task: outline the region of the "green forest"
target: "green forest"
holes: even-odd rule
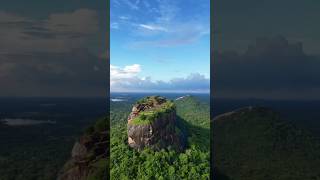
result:
[[[73,146],[78,139],[85,134],[87,128],[87,133],[93,133],[97,131],[102,131],[104,127],[108,127],[108,121],[103,118],[98,120],[99,117],[105,117],[105,99],[73,99],[67,98],[55,99],[41,98],[19,99],[1,99],[0,107],[1,111],[0,116],[0,120],[5,118],[22,119],[47,120],[55,120],[56,124],[42,124],[32,125],[10,126],[0,121],[0,180],[56,180],[59,173],[68,159],[70,159]],[[104,160],[92,165],[103,167],[108,165],[107,160]],[[48,101],[53,102],[56,106],[38,106]],[[97,175],[101,172],[96,171]],[[89,129],[86,127],[92,125]]]
[[[143,179],[205,179],[209,179],[210,169],[210,158],[209,154],[210,150],[210,113],[209,104],[202,102],[193,96],[174,101],[177,112],[177,126],[188,136],[187,148],[182,152],[176,152],[175,150],[168,148],[157,151],[147,148],[139,152],[130,148],[127,144],[127,118],[134,102],[111,102],[110,112],[111,126],[111,140],[110,144],[111,148],[110,167],[110,173],[111,179]]]
[[[219,117],[214,120],[214,143],[212,144],[214,149],[214,174],[218,180],[246,180],[250,179],[261,180],[302,180],[300,179],[316,180],[320,179],[320,139],[314,136],[304,129],[299,128],[289,121],[283,118],[277,113],[270,109],[257,107],[250,109],[243,109]]]

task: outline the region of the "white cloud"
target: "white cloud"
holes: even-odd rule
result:
[[[166,32],[169,31],[165,28],[160,26],[154,25],[140,24],[139,23],[139,27],[141,27],[141,28],[153,31],[162,31]]]
[[[113,22],[112,24],[111,22],[110,28],[113,29],[119,29],[119,24],[115,22]]]
[[[141,68],[139,64],[134,64],[130,66],[125,66],[124,71],[128,73],[131,73],[136,74],[140,72],[141,70]]]
[[[89,37],[97,32],[99,27],[97,14],[95,11],[87,9],[79,9],[72,12],[62,13],[54,13],[48,16],[48,18],[43,20],[38,20],[6,12],[0,11],[0,45],[1,53],[9,54],[18,52],[22,53],[37,52],[68,52],[73,49],[84,48]]]
[[[139,6],[140,0],[135,0],[137,1],[133,2],[130,0],[123,0],[124,3],[128,6],[129,6],[130,9],[135,10],[139,10]]]
[[[209,92],[210,84],[210,80],[203,75],[197,73],[191,74],[186,77],[174,78],[169,81],[155,81],[150,77],[139,77],[139,74],[142,70],[140,64],[134,64],[132,65],[126,66],[122,68],[117,66],[110,65],[110,87],[112,92],[135,92],[166,91],[175,92],[173,91],[204,92]]]
[[[132,17],[128,16],[119,16],[119,19],[124,20],[128,20]]]
[[[181,10],[178,2],[170,0],[155,1],[151,6],[150,1],[121,0],[117,1],[125,6],[119,6],[116,8],[122,8],[128,6],[132,9],[139,11],[139,16],[131,17],[120,14],[111,19],[112,22],[116,22],[129,31],[128,36],[134,35],[126,44],[127,47],[139,48],[147,46],[162,47],[169,47],[195,43],[204,36],[210,33],[209,21],[205,22],[206,17],[201,16],[201,12],[192,17],[186,19],[181,12]],[[144,17],[148,15],[148,19]]]
[[[201,38],[206,35],[210,35],[210,32],[208,28],[199,24],[193,23],[189,23],[191,24],[178,24],[166,31],[166,35],[161,38],[155,39],[145,39],[136,41],[128,43],[128,47],[133,48],[142,48],[147,46],[148,47],[152,46],[153,47],[169,47],[182,45],[191,44],[198,41]],[[152,31],[155,33],[161,33],[165,31],[163,31]],[[149,35],[149,36],[154,34],[148,33],[144,33],[145,36]],[[153,27],[147,27],[151,29]]]
[[[195,16],[187,20],[183,20],[184,18],[180,12],[180,9],[177,3],[172,1],[167,0],[163,0],[157,2],[153,8],[156,8],[156,11],[152,11],[156,14],[149,15],[154,19],[148,18],[148,22],[142,22],[146,20],[144,19],[137,20],[139,23],[131,21],[126,23],[126,25],[133,26],[133,34],[142,37],[136,41],[132,41],[128,42],[128,47],[138,48],[147,46],[162,47],[169,47],[182,45],[195,43],[201,38],[206,35],[210,34],[210,29],[209,22],[203,22],[203,16]],[[151,12],[147,13],[150,14]]]
[[[117,0],[112,0],[112,2],[110,4],[115,6],[118,7],[121,5],[119,1]]]
[[[132,64],[134,65],[130,65],[123,67],[125,68],[117,67],[119,66],[110,65],[110,83],[111,87],[118,84],[122,82],[124,82],[136,77],[137,75],[141,70],[141,66],[138,64]]]

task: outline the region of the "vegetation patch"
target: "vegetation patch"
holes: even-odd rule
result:
[[[204,103],[199,104],[197,98],[191,97],[186,97],[184,101],[175,101],[172,106],[177,113],[177,119],[176,126],[167,128],[174,128],[175,132],[181,134],[188,136],[188,145],[184,151],[180,152],[174,151],[175,147],[163,149],[159,151],[155,151],[147,147],[140,151],[135,150],[129,147],[127,143],[127,118],[129,114],[131,106],[130,101],[126,104],[114,103],[111,104],[111,143],[110,172],[111,179],[129,179],[127,180],[142,179],[199,179],[204,180],[209,179],[210,169],[210,157],[209,153],[210,141],[210,125],[209,127],[210,118],[209,105]],[[169,114],[165,109],[167,108],[160,108],[158,109],[161,113],[157,116],[165,116]],[[139,102],[145,102],[143,99]],[[145,114],[143,115],[147,116],[150,114]]]
[[[166,116],[167,115],[171,112],[176,110],[176,108],[175,104],[171,101],[159,96],[149,96],[147,97],[142,99],[138,101],[135,105],[136,109],[137,107],[137,112],[134,113],[138,114],[130,121],[131,124],[136,125],[144,125],[152,123],[155,119]]]

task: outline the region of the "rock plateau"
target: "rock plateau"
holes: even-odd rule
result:
[[[157,96],[150,96],[140,100],[134,105],[130,114],[128,118],[127,130],[128,136],[128,145],[134,149],[141,150],[146,147],[156,150],[158,150],[169,147],[169,146],[179,151],[183,150],[184,144],[183,135],[180,130],[176,125],[176,107],[174,103],[170,101],[163,97]]]

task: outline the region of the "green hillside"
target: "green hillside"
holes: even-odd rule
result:
[[[287,121],[283,120],[278,114],[269,109],[263,108],[255,108],[249,107],[219,116],[214,119],[214,158],[215,174],[217,179],[244,180],[252,179],[257,180],[295,180],[308,179],[312,180],[320,179],[320,141],[312,136],[307,132],[299,129]]]
[[[130,107],[134,104],[129,102],[111,103],[111,151],[110,166],[111,179],[174,179],[209,179],[210,168],[209,161],[209,141],[204,141],[204,139],[209,139],[210,130],[209,123],[209,104],[200,103],[195,97],[188,97],[175,101],[177,113],[177,125],[182,132],[187,136],[188,140],[187,148],[181,153],[177,152],[172,149],[163,149],[160,151],[154,151],[148,148],[145,149],[140,152],[130,148],[127,143],[127,118],[130,112]]]
[[[175,103],[177,107],[177,111],[178,117],[181,121],[180,122],[185,124],[184,126],[188,127],[188,132],[187,132],[189,140],[190,143],[205,151],[210,151],[210,120],[209,122],[210,116],[210,108],[209,104],[206,103],[199,100],[196,97],[190,96],[185,97],[185,98],[175,101]]]

